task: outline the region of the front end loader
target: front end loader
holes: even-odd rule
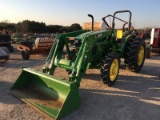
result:
[[[131,12],[127,10],[115,12],[113,16],[108,15],[113,18],[112,25],[113,26],[109,26],[105,20],[107,16],[102,19],[106,24],[107,30],[94,31],[94,20],[93,16],[89,14],[88,16],[92,18],[92,30],[85,30],[77,31],[69,33],[61,34],[55,38],[54,42],[47,58],[46,63],[43,68],[43,72],[38,71],[28,68],[23,68],[21,75],[19,77],[11,89],[11,92],[22,100],[36,109],[41,112],[44,113],[52,118],[57,119],[62,117],[68,114],[77,109],[80,105],[80,99],[78,91],[80,84],[81,80],[87,69],[95,68],[100,69],[100,75],[103,83],[107,85],[112,86],[115,82],[118,76],[120,62],[120,58],[124,58],[125,66],[128,69],[135,72],[139,72],[142,68],[145,58],[145,45],[144,41],[130,31],[131,21]],[[54,76],[53,75],[57,67],[63,68],[68,74],[68,79],[66,79]],[[123,30],[126,24],[128,24],[128,30],[124,34],[124,30],[119,31],[115,29],[115,18],[123,22],[124,22]],[[123,13],[125,12],[129,13],[130,17],[128,23],[116,17],[116,13]]]

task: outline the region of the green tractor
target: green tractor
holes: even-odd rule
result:
[[[106,30],[96,31],[93,30],[94,26],[94,20],[93,16],[89,14],[88,16],[92,18],[92,31],[86,30],[76,31],[74,32],[62,34],[56,37],[53,44],[48,56],[47,60],[42,72],[38,71],[28,68],[24,68],[21,74],[11,89],[12,93],[31,106],[52,118],[57,119],[62,117],[77,109],[80,105],[80,99],[78,91],[80,84],[81,80],[87,69],[91,68],[95,68],[100,69],[100,75],[103,83],[107,85],[112,86],[115,82],[118,76],[120,62],[120,58],[124,58],[125,67],[130,70],[135,72],[139,72],[142,68],[145,58],[145,42],[131,31],[130,32],[131,22],[131,12],[127,10],[115,12],[113,16],[109,15],[102,19],[106,24],[107,28]],[[65,69],[68,74],[69,78],[68,80],[54,76],[53,75],[57,67]],[[129,23],[116,17],[116,14],[127,12],[129,13]],[[119,20],[125,23],[120,31],[115,29],[115,19]],[[105,19],[109,16],[113,17],[112,26],[109,26]],[[125,25],[128,24],[128,31],[125,31]]]

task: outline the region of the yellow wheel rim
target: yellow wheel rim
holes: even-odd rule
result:
[[[110,69],[110,80],[113,81],[116,79],[118,72],[119,66],[119,62],[116,58],[112,63]]]
[[[145,47],[141,46],[138,52],[138,65],[141,65],[143,61],[144,57],[144,48]]]

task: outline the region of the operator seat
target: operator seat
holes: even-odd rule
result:
[[[123,41],[123,33],[124,33],[122,29],[120,29],[116,31],[116,39],[117,43],[122,43]]]
[[[120,39],[122,39],[123,35],[123,30],[119,29],[121,30],[117,30],[116,36],[118,41],[119,38]]]

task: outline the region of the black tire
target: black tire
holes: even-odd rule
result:
[[[146,45],[144,40],[140,38],[136,37],[135,38],[130,40],[126,45],[124,53],[124,58],[125,68],[131,71],[136,72],[140,72],[140,71],[142,68],[145,60],[146,50]]]
[[[119,56],[115,53],[110,53],[106,55],[104,60],[102,61],[101,66],[100,73],[101,71],[101,79],[104,84],[108,84],[108,86],[112,86],[115,82],[118,76],[119,69],[120,59],[119,61]]]
[[[22,57],[24,60],[28,60],[30,58],[30,54],[28,50],[26,50],[22,51],[21,55],[22,53]]]
[[[11,46],[10,45],[9,50],[12,54],[14,52],[14,48],[15,47]]]
[[[150,54],[151,54],[150,48],[146,48],[146,56],[144,57],[149,58],[150,58]]]

